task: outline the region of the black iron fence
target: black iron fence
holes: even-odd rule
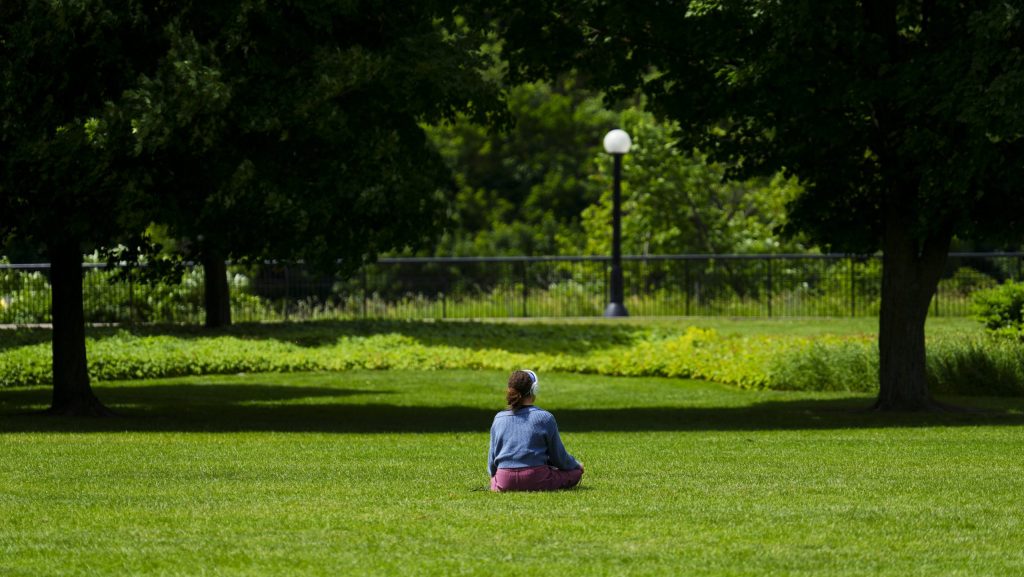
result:
[[[610,259],[606,257],[471,257],[463,258],[385,258],[348,278],[317,274],[302,265],[273,262],[228,268],[233,318],[238,322],[370,318],[580,317],[601,315],[606,305]],[[880,304],[881,257],[871,256],[785,254],[781,255],[664,255],[623,257],[627,309],[634,316],[840,317],[877,315]],[[202,267],[188,267],[178,283],[151,283],[142,281],[138,271],[86,264],[84,291],[86,321],[94,323],[200,323],[204,321]],[[1009,280],[1023,280],[1024,253],[952,253],[930,311],[935,316],[968,316],[971,292]],[[49,264],[0,265],[0,324],[48,323],[50,319]]]

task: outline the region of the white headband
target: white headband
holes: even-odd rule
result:
[[[529,374],[532,380],[532,384],[531,388],[529,392],[529,396],[536,396],[539,390],[539,380],[536,374],[531,370],[523,369],[523,372]]]

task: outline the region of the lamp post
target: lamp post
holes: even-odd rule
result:
[[[631,138],[624,130],[614,129],[606,134],[603,141],[605,151],[614,157],[613,186],[613,217],[612,258],[610,284],[609,291],[610,301],[604,313],[604,317],[615,317],[628,316],[628,312],[624,305],[623,280],[621,261],[621,176],[622,157],[631,149]]]

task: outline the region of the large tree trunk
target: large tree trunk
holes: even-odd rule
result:
[[[880,384],[879,394],[875,407],[881,410],[919,410],[933,406],[926,380],[925,323],[929,306],[945,264],[952,236],[951,227],[940,227],[923,244],[912,237],[910,220],[900,217],[888,218],[884,242],[880,322],[879,326]]]
[[[52,361],[53,383],[52,407],[48,411],[53,414],[103,416],[112,414],[93,393],[89,378],[86,353],[83,301],[82,256],[78,242],[64,242],[50,248],[51,271]]]
[[[206,315],[205,324],[207,328],[214,328],[230,326],[231,322],[230,296],[225,260],[217,255],[203,256],[202,263],[204,270],[204,300]]]

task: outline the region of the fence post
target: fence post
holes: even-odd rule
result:
[[[526,318],[528,316],[527,303],[529,291],[528,290],[528,272],[527,267],[528,263],[524,260],[522,263],[522,282],[523,286],[522,291],[522,317]]]
[[[362,282],[362,316],[364,319],[367,318],[367,292],[368,288],[367,271],[367,265],[362,266],[361,284]]]
[[[856,293],[855,290],[855,260],[851,255],[849,258],[849,270],[850,292],[850,314],[851,318],[856,317],[855,298]]]
[[[129,263],[128,268],[128,278],[129,300],[129,324],[130,330],[134,330],[135,324],[134,286],[133,280],[134,274],[134,270]]]
[[[603,302],[607,303],[609,299],[610,290],[608,280],[608,261],[602,261],[603,280],[604,286],[604,298]]]
[[[290,273],[288,265],[285,263],[284,271],[285,286],[283,304],[283,317],[285,322],[289,321],[288,314],[288,306],[290,295]]]
[[[683,261],[684,263],[684,280],[685,316],[690,316],[691,297],[690,292],[690,260],[687,259]]]
[[[768,318],[772,318],[772,270],[772,260],[770,255],[766,260],[767,268],[767,306]]]

